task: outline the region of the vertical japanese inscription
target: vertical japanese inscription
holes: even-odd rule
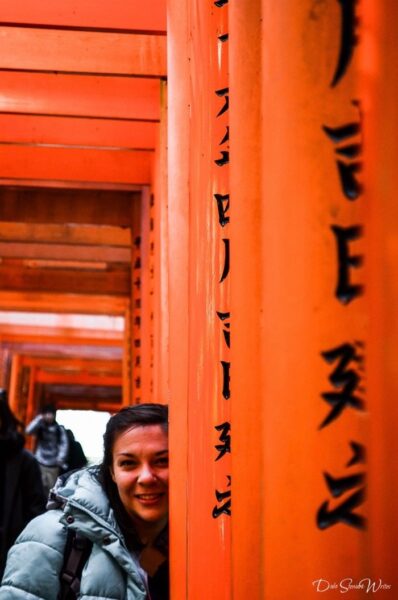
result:
[[[364,367],[364,343],[360,341],[344,341],[321,353],[323,360],[333,368],[328,377],[331,388],[321,393],[322,400],[328,405],[329,409],[319,427],[320,432],[327,428],[334,428],[339,420],[364,411],[365,407],[362,384]],[[345,466],[345,472],[335,474],[324,470],[323,479],[330,497],[319,506],[316,516],[317,527],[323,531],[340,524],[364,530],[367,520],[357,511],[365,500],[366,475],[363,469],[357,470],[359,464],[365,463],[365,448],[359,441],[350,441],[351,456]],[[359,119],[349,119],[337,126],[322,125],[324,132],[333,145],[339,183],[343,201],[356,202],[364,192],[360,178],[362,167],[362,148],[360,103],[355,99],[351,104],[359,109]],[[348,310],[353,310],[354,301],[363,293],[364,287],[362,283],[354,281],[355,270],[363,265],[363,257],[352,249],[351,244],[359,242],[363,236],[363,228],[359,223],[343,224],[333,223],[329,226],[335,240],[337,271],[336,283],[334,293],[336,300]],[[357,0],[338,0],[341,11],[341,31],[339,55],[331,86],[335,87],[347,74],[358,39],[358,20],[355,13]]]
[[[221,404],[230,399],[231,394],[230,385],[230,374],[231,364],[229,358],[231,339],[231,314],[226,304],[227,300],[226,287],[230,271],[230,240],[228,236],[228,226],[230,222],[230,203],[228,170],[230,157],[229,150],[229,142],[230,134],[228,118],[229,106],[229,94],[228,77],[226,70],[221,67],[219,71],[219,85],[214,91],[217,103],[214,113],[214,127],[217,132],[213,150],[214,154],[213,161],[216,169],[215,178],[215,187],[213,191],[212,198],[214,209],[214,216],[218,223],[220,238],[220,275],[218,281],[219,289],[222,306],[216,311],[215,316],[222,342],[220,346],[219,370],[221,382],[221,396],[219,400]],[[215,490],[214,494],[216,503],[212,510],[212,517],[216,519],[231,515],[231,476],[222,471],[222,465],[231,451],[231,425],[228,419],[213,426],[218,436],[214,447],[216,451],[215,460],[219,465],[220,475],[216,477],[222,482]],[[221,64],[226,64],[229,37],[220,24],[214,41]],[[220,16],[219,23],[227,22],[225,12],[227,8],[228,0],[218,0],[212,3],[220,12],[215,15]],[[227,481],[225,485],[225,476]]]

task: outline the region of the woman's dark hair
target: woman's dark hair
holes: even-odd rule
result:
[[[23,427],[22,423],[15,416],[11,410],[8,403],[8,394],[6,390],[0,387],[0,433],[3,434],[7,433],[16,432]]]
[[[147,403],[123,408],[117,413],[111,417],[107,424],[103,438],[104,442],[104,449],[103,460],[100,467],[100,480],[114,510],[116,518],[126,538],[133,537],[133,543],[137,542],[134,535],[129,518],[120,500],[116,485],[113,480],[110,471],[113,461],[113,450],[116,439],[119,435],[130,429],[137,427],[156,425],[160,425],[167,434],[168,428],[168,406],[159,404],[151,404]]]

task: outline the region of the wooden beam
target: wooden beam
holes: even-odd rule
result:
[[[31,189],[5,188],[0,188],[0,221],[28,223],[56,223],[61,224],[65,223],[103,225],[109,225],[128,228],[131,224],[132,204],[138,200],[138,194],[133,192],[120,192],[84,190],[60,190],[35,188]]]
[[[12,2],[8,0],[0,0],[0,18],[2,23],[7,23],[65,27],[78,29],[125,30],[148,32],[165,33],[166,29],[166,0],[152,0],[148,3],[141,0],[113,0],[111,4],[103,0],[58,0],[52,3],[45,0],[27,0]]]
[[[15,290],[27,292],[36,291],[62,293],[104,295],[130,295],[130,268],[113,266],[104,270],[68,268],[62,268],[31,266],[22,261],[15,259],[3,259],[0,263],[0,280],[2,290]]]
[[[131,259],[131,253],[129,248],[119,248],[115,247],[72,245],[19,243],[11,242],[0,242],[0,257],[39,259],[66,260],[71,260],[79,262],[88,261],[130,263]]]
[[[84,385],[90,385],[106,387],[122,386],[122,376],[104,375],[95,375],[87,373],[72,373],[68,374],[64,372],[48,371],[43,369],[37,368],[35,376],[35,380],[37,383],[50,384]]]
[[[159,81],[155,79],[115,77],[87,76],[65,74],[31,73],[10,71],[2,73],[1,80],[0,111],[21,114],[30,113],[65,116],[80,116],[159,121],[160,115],[160,88]]]
[[[78,357],[68,357],[68,358],[49,356],[31,356],[21,355],[21,363],[23,366],[38,367],[43,370],[50,368],[62,371],[63,372],[67,371],[74,372],[84,371],[92,373],[97,371],[108,374],[112,373],[121,376],[122,368],[122,360],[109,360],[93,359]]]
[[[76,398],[66,396],[62,396],[55,394],[51,394],[52,401],[56,404],[58,410],[90,410],[114,413],[118,411],[122,408],[122,404],[119,399],[115,399],[115,401],[105,401],[98,399]]]
[[[77,294],[68,294],[37,292],[5,291],[0,288],[0,310],[5,310],[31,312],[39,312],[85,314],[90,314],[119,315],[124,316],[126,310],[129,306],[130,302],[128,298],[122,296]]]
[[[45,144],[104,147],[109,147],[141,149],[154,149],[158,130],[158,124],[153,122],[139,121],[124,121],[66,117],[36,116],[21,114],[0,114],[0,142],[6,142],[32,144]]]
[[[121,151],[86,149],[76,149],[16,146],[7,146],[0,146],[0,178],[51,179],[66,181],[80,181],[126,183],[138,185],[145,185],[150,181],[151,173],[151,151]]]
[[[83,245],[125,247],[129,248],[131,244],[131,236],[130,229],[125,227],[66,224],[38,224],[19,222],[0,222],[0,238],[2,241],[17,242],[29,242],[76,245]],[[81,198],[84,203],[83,197]]]
[[[79,346],[97,346],[112,347],[114,346],[123,347],[124,343],[124,337],[122,332],[106,330],[93,330],[72,328],[56,327],[47,327],[4,324],[0,323],[0,342],[3,344],[7,342],[18,343],[18,342],[39,344],[51,344]]]
[[[0,26],[1,60],[1,69],[67,72],[94,74],[107,74],[131,76],[166,77],[166,40],[165,36],[118,33],[108,33],[73,31],[63,31],[47,29],[12,27]]]

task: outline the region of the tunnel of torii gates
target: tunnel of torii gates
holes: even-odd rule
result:
[[[288,2],[277,0],[151,0],[56,0],[0,0],[0,303],[1,385],[8,389],[12,408],[25,423],[48,401],[59,407],[116,411],[120,406],[153,400],[170,404],[171,486],[171,596],[173,600],[295,600],[326,596],[361,598],[377,592],[390,599],[398,599],[398,578],[394,560],[397,538],[398,376],[397,372],[398,232],[398,129],[397,116],[398,4],[392,0],[340,0]]]

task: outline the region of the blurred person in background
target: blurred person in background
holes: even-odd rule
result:
[[[33,455],[24,448],[25,438],[20,432],[23,428],[22,424],[13,414],[8,404],[8,396],[6,390],[0,388],[0,580],[3,573],[6,561],[7,552],[29,521],[45,511],[46,497],[43,489],[39,465]]]
[[[66,432],[69,446],[68,453],[66,460],[66,465],[65,472],[80,469],[87,465],[88,461],[86,457],[82,447],[80,443],[76,440],[72,430],[66,428]]]
[[[36,443],[35,456],[39,463],[42,477],[43,486],[47,495],[54,485],[62,469],[66,468],[66,462],[69,446],[68,438],[64,427],[58,424],[56,420],[56,410],[53,404],[48,404],[43,407],[42,412],[31,421],[26,428],[26,434],[36,436]]]

